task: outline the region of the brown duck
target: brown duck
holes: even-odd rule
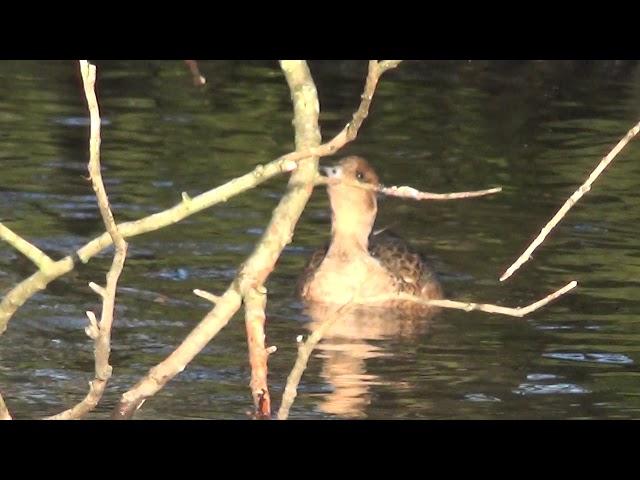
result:
[[[331,240],[328,246],[314,252],[303,273],[299,287],[302,298],[310,303],[343,304],[355,303],[359,305],[383,307],[398,307],[399,301],[380,300],[380,296],[401,292],[412,294],[422,299],[442,299],[442,289],[434,272],[426,263],[419,253],[415,252],[400,238],[390,233],[371,234],[377,212],[376,192],[358,186],[357,184],[379,186],[378,175],[364,158],[356,156],[343,158],[336,166],[324,168],[326,175],[336,183],[330,183],[327,188],[332,212]]]

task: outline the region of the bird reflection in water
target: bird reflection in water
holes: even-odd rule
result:
[[[305,310],[310,319],[307,328],[310,334],[306,341],[299,344],[298,358],[288,379],[278,418],[287,418],[290,406],[295,398],[297,386],[312,354],[322,360],[321,375],[332,389],[321,401],[319,407],[322,412],[346,418],[363,418],[367,416],[366,410],[371,401],[371,387],[378,385],[389,385],[396,389],[407,389],[408,383],[400,381],[387,381],[368,368],[367,360],[394,355],[384,346],[391,340],[411,342],[427,333],[439,309],[433,307],[410,311],[352,305],[337,306],[325,304],[309,304]]]

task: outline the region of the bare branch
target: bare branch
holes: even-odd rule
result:
[[[407,198],[415,200],[449,200],[473,198],[494,194],[502,191],[501,187],[475,191],[458,192],[450,193],[432,193],[419,191],[411,187],[405,186],[398,187],[395,186],[391,187],[383,187],[378,190],[379,192],[389,196],[393,196],[403,198]]]
[[[298,346],[298,354],[294,365],[287,379],[285,389],[277,415],[277,420],[286,420],[289,415],[290,409],[297,395],[297,389],[302,376],[306,368],[311,354],[324,336],[329,328],[340,318],[338,314],[346,305],[337,307],[333,314],[329,314],[324,322],[303,342],[303,338],[301,334],[296,339]]]
[[[89,285],[90,289],[100,296],[103,297],[106,295],[106,291],[104,287],[102,287],[97,284],[93,282],[91,282],[87,285]]]
[[[259,165],[251,172],[194,198],[183,195],[182,202],[170,209],[117,227],[121,235],[126,238],[162,228],[251,188],[280,173],[296,171],[291,176],[288,191],[274,212],[271,222],[262,239],[238,276],[216,306],[173,354],[149,373],[134,389],[123,396],[122,401],[114,414],[118,419],[130,417],[146,398],[157,391],[186,365],[229,320],[239,307],[243,295],[251,288],[259,287],[272,270],[282,249],[291,241],[295,225],[313,189],[313,181],[317,175],[318,157],[332,154],[354,138],[368,111],[380,74],[398,64],[393,62],[380,65],[376,62],[371,62],[362,101],[351,122],[334,139],[319,150],[320,135],[317,123],[319,108],[316,91],[305,61],[282,61],[281,65],[291,89],[295,113],[296,151],[281,157],[266,165]],[[46,271],[39,271],[21,282],[6,295],[0,304],[0,335],[4,332],[12,315],[32,295],[45,288],[49,282],[74,269],[74,257],[70,255],[52,264]],[[78,250],[76,254],[84,263],[114,242],[108,231]]]
[[[135,221],[126,222],[117,226],[124,238],[128,238],[166,227],[200,211],[227,200],[280,174],[295,170],[299,162],[313,156],[321,157],[333,154],[356,137],[358,129],[368,114],[368,110],[379,78],[387,69],[395,66],[378,67],[376,61],[371,61],[361,104],[349,124],[329,142],[320,146],[308,146],[282,156],[265,165],[258,165],[250,172],[193,198],[183,198],[179,204],[171,208]],[[51,282],[74,269],[74,257],[70,255],[49,266],[46,271],[39,271],[22,281],[6,294],[0,303],[0,336],[4,333],[12,316],[31,296],[45,288]],[[108,231],[81,247],[75,252],[78,258],[85,263],[113,243]],[[394,63],[400,61],[388,61]]]
[[[195,289],[194,288],[193,293],[198,296],[209,301],[214,304],[218,303],[220,301],[221,297],[200,289]]]
[[[381,72],[383,72],[390,69],[396,68],[402,61],[403,60],[383,60],[378,62],[381,70]]]
[[[264,328],[266,317],[265,311],[267,298],[267,290],[264,287],[250,290],[245,297],[245,320],[247,335],[247,340],[251,370],[251,379],[250,384],[255,410],[256,418],[269,418],[271,414],[270,398],[267,378],[268,372],[267,361],[269,353],[265,347],[265,332]]]
[[[212,206],[225,201],[234,196],[252,188],[269,179],[282,173],[289,172],[297,168],[297,163],[281,157],[266,165],[259,165],[252,171],[227,183],[188,200],[184,199],[174,207],[137,220],[119,224],[118,229],[124,238],[128,238],[160,229],[178,222],[192,215]],[[46,270],[40,270],[23,280],[5,295],[0,303],[0,336],[6,329],[9,321],[15,312],[32,296],[45,288],[52,281],[72,271],[74,267],[74,256],[70,255],[47,266]],[[105,232],[76,251],[75,255],[85,263],[111,245],[113,241],[109,233]]]
[[[427,306],[454,309],[462,310],[469,312],[474,310],[516,317],[523,317],[529,314],[563,295],[577,286],[577,281],[572,281],[560,289],[537,301],[525,307],[505,307],[497,305],[468,302],[464,302],[449,300],[424,300],[407,293],[398,293],[366,298],[366,304],[384,303],[396,301],[405,302],[411,302]],[[359,304],[358,298],[351,303]]]
[[[627,132],[627,133],[609,153],[601,160],[596,168],[591,173],[585,182],[574,192],[553,217],[543,228],[538,235],[518,258],[503,274],[500,278],[501,282],[510,277],[523,264],[532,258],[531,255],[536,248],[542,243],[551,231],[577,202],[581,197],[591,189],[591,186],[609,164],[614,160],[617,155],[627,144],[632,139],[640,132],[640,122]]]
[[[95,91],[96,67],[85,61],[80,61],[80,67],[86,97],[91,119],[90,156],[88,169],[104,225],[115,246],[115,252],[112,264],[106,276],[106,287],[101,287],[92,282],[89,286],[102,298],[102,310],[99,324],[93,312],[86,312],[91,324],[87,328],[87,333],[94,341],[95,371],[95,378],[90,384],[89,392],[85,398],[73,407],[47,419],[77,419],[81,418],[94,409],[102,397],[108,381],[112,373],[112,368],[109,363],[111,330],[113,321],[117,283],[123,268],[127,249],[127,244],[119,231],[114,219],[101,175],[100,154],[100,115]]]
[[[54,263],[53,260],[37,247],[13,232],[10,229],[0,222],[0,237],[24,255],[36,265],[41,270],[46,270]]]
[[[416,200],[450,200],[471,198],[484,196],[501,192],[503,188],[499,187],[489,189],[474,191],[447,193],[437,193],[423,192],[408,186],[395,186],[389,187],[379,186],[349,181],[345,179],[335,178],[330,178],[323,176],[319,176],[316,180],[316,185],[323,185],[340,184],[372,191],[390,196],[405,198]]]
[[[12,420],[12,418],[8,409],[0,392],[0,420]]]
[[[372,59],[369,63],[368,73],[364,89],[359,107],[353,115],[352,120],[334,137],[330,141],[319,146],[293,152],[281,158],[291,161],[297,161],[308,156],[316,156],[321,157],[331,155],[335,153],[345,145],[355,139],[364,120],[368,116],[370,105],[380,77],[386,71],[397,66],[401,61],[386,61],[378,62]]]

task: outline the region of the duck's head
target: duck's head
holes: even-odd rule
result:
[[[332,231],[336,234],[356,236],[358,239],[365,238],[365,244],[373,226],[377,212],[376,192],[360,186],[379,186],[379,179],[375,171],[364,158],[357,156],[349,156],[339,161],[336,165],[323,167],[326,176],[333,181],[327,185],[332,211]]]

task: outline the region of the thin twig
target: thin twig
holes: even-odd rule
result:
[[[577,202],[581,197],[591,189],[591,186],[609,164],[614,160],[617,155],[640,131],[640,122],[631,128],[627,133],[609,153],[601,160],[596,168],[591,173],[587,179],[569,198],[552,218],[544,227],[523,253],[518,258],[500,277],[500,281],[503,281],[510,277],[523,264],[531,259],[531,255],[536,248],[542,243],[551,231]]]
[[[361,102],[352,119],[341,131],[328,142],[318,146],[290,153],[280,158],[289,161],[297,161],[308,156],[315,156],[322,157],[334,154],[345,145],[355,139],[364,120],[367,118],[372,100],[379,80],[382,74],[388,70],[397,67],[401,61],[397,60],[387,60],[379,61],[371,60],[369,63],[368,72],[363,93],[361,96]]]
[[[0,420],[12,420],[12,418],[8,409],[5,403],[1,393],[0,394]]]
[[[84,399],[73,407],[57,415],[47,418],[52,420],[81,418],[94,409],[102,397],[108,381],[112,373],[112,368],[109,363],[111,331],[113,321],[117,283],[123,268],[127,249],[127,244],[117,227],[111,210],[101,174],[100,155],[100,115],[95,91],[96,67],[85,61],[80,61],[80,67],[86,97],[91,119],[90,156],[88,167],[89,173],[103,222],[107,231],[111,237],[115,246],[115,252],[112,264],[106,276],[106,287],[100,287],[94,283],[92,289],[102,298],[102,310],[99,324],[93,312],[86,312],[91,324],[86,329],[88,336],[94,340],[95,372],[95,378],[90,384],[89,392]]]
[[[424,300],[407,293],[398,293],[366,298],[366,304],[370,305],[374,304],[398,301],[402,301],[411,302],[427,306],[463,310],[467,312],[474,311],[480,311],[516,317],[523,317],[529,314],[563,295],[577,286],[577,281],[572,281],[560,289],[533,303],[524,307],[506,307],[497,305],[468,302],[464,302],[449,300]],[[357,299],[352,303],[359,304]]]
[[[391,187],[381,187],[378,191],[386,195],[417,200],[449,200],[473,198],[494,194],[502,191],[501,187],[475,191],[458,192],[448,193],[432,193],[419,191],[412,187],[406,186],[397,187],[393,186]]]
[[[484,196],[502,192],[502,187],[497,187],[489,189],[473,191],[446,193],[437,193],[423,192],[409,186],[397,186],[387,187],[349,181],[345,179],[335,178],[330,178],[323,176],[319,176],[316,180],[316,185],[325,185],[340,184],[372,191],[390,196],[418,200],[450,200],[471,198]]]
[[[195,289],[194,288],[193,293],[198,296],[209,301],[214,304],[218,303],[220,301],[221,297],[217,295],[211,293],[200,289]]]

